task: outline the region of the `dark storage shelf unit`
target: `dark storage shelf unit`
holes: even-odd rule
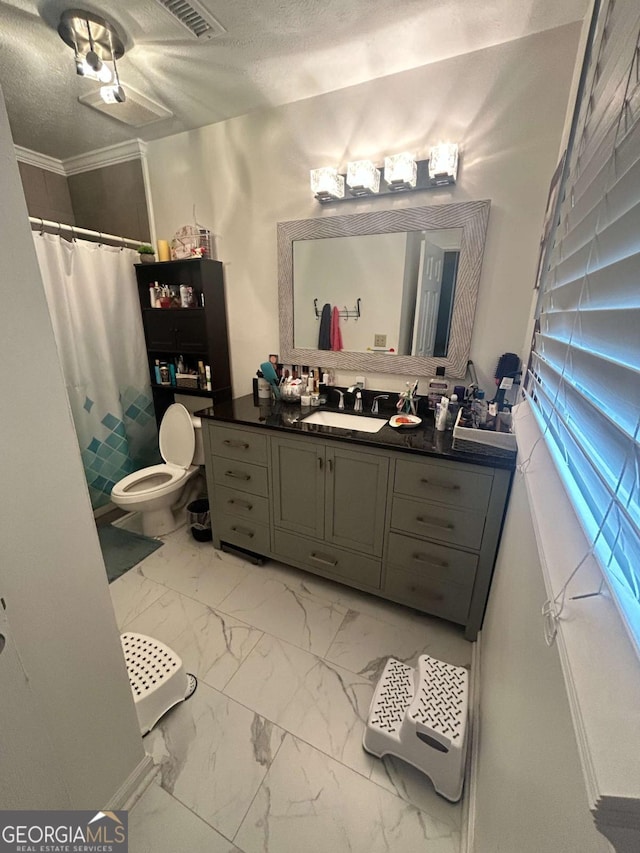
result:
[[[136,276],[148,358],[150,380],[158,424],[176,394],[210,398],[214,403],[232,399],[226,308],[222,262],[203,258],[135,265]],[[174,362],[181,354],[186,363],[196,368],[199,360],[211,368],[211,391],[158,384],[155,377],[156,360]],[[174,286],[186,285],[193,288],[198,308],[151,308],[149,289],[156,282],[160,285]]]

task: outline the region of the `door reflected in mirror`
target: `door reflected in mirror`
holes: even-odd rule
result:
[[[446,357],[448,353],[457,274],[463,228],[451,228],[333,237],[316,240],[294,240],[293,245],[293,271],[294,347],[309,349],[327,349],[320,334],[322,308],[327,304],[341,311],[340,327],[344,351],[373,352],[425,357]],[[360,317],[353,317],[359,299]]]

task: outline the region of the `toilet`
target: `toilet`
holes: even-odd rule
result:
[[[159,446],[164,463],[139,470],[125,477],[115,484],[111,493],[111,499],[114,504],[127,511],[141,513],[143,534],[152,537],[163,535],[171,532],[180,526],[181,520],[176,517],[175,512],[185,506],[184,495],[189,492],[188,485],[199,471],[199,466],[205,464],[200,419],[193,417],[183,405],[174,403],[168,407],[162,419],[159,431]]]

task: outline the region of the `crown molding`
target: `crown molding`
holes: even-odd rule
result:
[[[17,161],[27,164],[64,176],[68,175],[61,160],[48,156],[21,146],[14,145]]]
[[[134,139],[63,160],[62,164],[67,176],[73,175],[138,159],[146,160],[147,144],[139,139]]]

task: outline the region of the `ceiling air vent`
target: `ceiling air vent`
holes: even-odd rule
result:
[[[190,3],[180,0],[156,0],[159,4],[169,11],[172,15],[198,39],[209,39],[226,31],[222,25],[199,3],[194,0]]]

